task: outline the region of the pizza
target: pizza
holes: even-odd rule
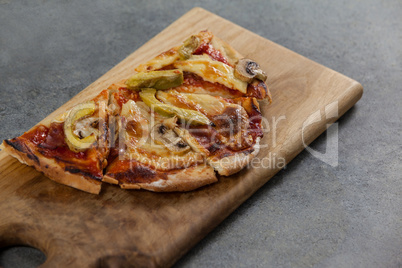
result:
[[[55,181],[90,193],[99,193],[101,188],[101,183],[103,176],[103,170],[106,166],[109,153],[108,136],[108,116],[107,107],[109,100],[109,94],[107,90],[103,90],[98,96],[91,100],[77,105],[67,112],[60,115],[55,118],[47,125],[41,124],[36,126],[21,136],[3,141],[2,146],[5,151],[16,158],[21,162],[33,167],[39,171],[43,172],[46,176]]]
[[[219,176],[229,176],[245,168],[252,159],[258,154],[260,141],[263,135],[262,117],[258,101],[272,101],[266,82],[267,77],[265,73],[255,61],[244,58],[229,45],[208,31],[202,31],[189,37],[180,45],[162,53],[145,63],[136,67],[133,75],[122,81],[118,81],[100,92],[95,98],[83,102],[52,119],[50,123],[37,125],[21,136],[3,141],[1,148],[23,163],[32,166],[52,180],[90,193],[99,194],[102,183],[116,184],[125,189],[141,189],[158,192],[190,191],[218,181]]]

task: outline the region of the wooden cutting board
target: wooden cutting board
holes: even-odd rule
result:
[[[245,56],[257,60],[268,75],[268,83],[275,101],[270,105],[261,103],[263,115],[266,119],[265,127],[268,131],[262,141],[263,147],[254,166],[228,178],[221,178],[218,183],[187,193],[155,193],[143,191],[125,191],[116,186],[104,185],[99,196],[86,193],[55,183],[33,169],[0,152],[0,246],[15,245],[30,245],[43,251],[48,258],[42,267],[49,267],[140,266],[170,266],[215,227],[283,167],[282,161],[289,162],[300,152],[360,99],[363,89],[357,82],[242,28],[203,9],[194,8],[172,24],[48,117],[44,121],[82,101],[92,97],[112,83],[130,76],[135,66],[178,44],[188,36],[201,30],[208,29],[231,45]]]

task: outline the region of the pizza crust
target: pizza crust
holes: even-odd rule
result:
[[[94,194],[99,194],[101,187],[101,181],[95,180],[82,175],[77,174],[73,174],[66,171],[53,159],[49,159],[44,157],[38,153],[35,152],[35,150],[25,143],[20,143],[24,146],[21,151],[16,149],[8,143],[11,143],[11,141],[4,141],[2,144],[2,149],[7,153],[12,156],[16,158],[22,163],[33,167],[44,174],[49,178],[54,181],[80,190]]]
[[[217,178],[213,168],[207,165],[202,164],[183,169],[177,172],[171,173],[166,175],[166,179],[160,179],[152,182],[138,183],[130,183],[122,182],[120,183],[116,179],[112,177],[107,174],[104,177],[103,181],[115,184],[119,183],[122,189],[143,189],[156,192],[181,192],[190,191],[209,184],[217,182]]]

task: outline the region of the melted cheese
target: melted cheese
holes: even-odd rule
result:
[[[218,115],[223,113],[226,108],[232,105],[232,104],[225,101],[221,98],[217,96],[213,96],[206,94],[184,93],[180,93],[174,90],[166,92],[160,91],[157,92],[157,98],[161,100],[165,103],[171,104],[177,106],[186,106],[199,111],[208,116],[213,116]]]
[[[144,64],[139,65],[135,70],[135,71],[140,72],[151,71],[158,70],[164,67],[172,64],[179,59],[179,55],[177,51],[177,47],[162,53],[151,60]]]
[[[173,169],[184,168],[195,164],[204,162],[204,158],[202,154],[192,151],[187,150],[180,154],[173,152],[167,147],[156,140],[155,140],[150,137],[148,137],[147,141],[142,144],[137,144],[137,146],[131,146],[127,148],[126,155],[129,159],[133,159],[146,165],[149,165],[161,170],[169,170]],[[156,117],[156,120],[152,120],[151,124],[156,125],[161,122]],[[176,137],[180,140],[179,136]]]
[[[249,118],[247,112],[241,105],[227,102],[220,97],[203,94],[184,93],[180,93],[174,90],[171,90],[167,92],[158,91],[157,97],[164,102],[170,104],[178,106],[183,106],[197,110],[204,114],[215,123],[217,132],[218,133],[216,137],[224,143],[228,147],[232,149],[237,150],[250,145],[253,141],[252,136],[248,133],[249,125]],[[180,129],[174,129],[195,151],[203,152],[202,147],[191,135],[191,132],[185,131],[180,131]]]
[[[157,114],[152,114],[149,108],[142,102],[135,102],[130,100],[123,105],[121,113],[120,130],[120,134],[123,139],[127,148],[124,156],[128,159],[134,159],[139,162],[146,165],[152,166],[160,170],[169,170],[188,167],[195,164],[204,162],[204,156],[200,153],[188,150],[179,153],[171,151],[166,145],[153,139],[150,134],[155,125],[165,122],[166,118]],[[133,129],[126,128],[130,122],[136,122],[131,125]],[[181,139],[178,135],[177,139]],[[133,133],[138,135],[133,135]]]
[[[134,159],[140,163],[154,167],[159,170],[166,170],[179,169],[191,166],[195,164],[204,163],[204,156],[200,153],[192,151],[186,153],[182,155],[178,155],[172,154],[172,152],[162,145],[156,145],[153,141],[149,141],[141,146],[133,148],[128,148],[126,152],[126,156],[130,159]]]
[[[129,100],[129,101],[125,103],[122,107],[120,119],[119,123],[121,123],[119,127],[121,131],[120,135],[124,137],[126,145],[129,147],[139,146],[147,141],[149,133],[150,128],[149,127],[149,122],[147,118],[142,115],[142,111],[136,104],[133,100]]]
[[[193,55],[190,59],[183,61],[177,61],[173,64],[176,68],[199,75],[205,80],[209,82],[221,84],[232,89],[235,89],[245,94],[247,93],[247,83],[238,79],[234,75],[234,69],[228,65],[218,61],[213,60],[207,55]]]

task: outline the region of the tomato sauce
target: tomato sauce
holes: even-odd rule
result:
[[[122,87],[120,88],[118,93],[114,95],[119,106],[121,107],[130,100],[138,101],[142,100],[141,99],[138,92],[127,88]]]
[[[219,50],[215,49],[210,43],[202,43],[194,52],[193,54],[196,55],[200,55],[204,54],[204,53],[208,55],[214,60],[219,61],[232,67],[227,60],[222,54]]]
[[[168,172],[157,171],[151,167],[142,164],[134,160],[115,160],[110,166],[107,171],[108,176],[112,177],[122,183],[149,183],[161,179],[166,180]]]
[[[36,127],[31,131],[27,132],[22,135],[22,138],[29,140],[36,145],[43,143],[45,141],[48,134],[49,129],[46,127],[42,125],[40,125]]]
[[[32,130],[22,135],[21,138],[27,140],[36,145],[36,151],[48,158],[54,159],[67,169],[71,169],[72,164],[76,170],[83,171],[80,173],[90,173],[93,177],[102,178],[102,172],[95,148],[91,148],[81,152],[75,152],[70,150],[64,138],[64,128],[63,130],[64,123],[58,123],[54,122],[50,124],[49,128],[42,125],[37,126]]]

